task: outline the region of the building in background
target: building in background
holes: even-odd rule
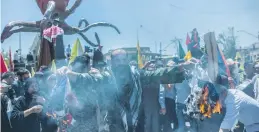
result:
[[[145,62],[158,58],[161,55],[157,53],[152,53],[150,49],[150,47],[140,47],[143,63],[145,64]],[[128,59],[131,61],[137,61],[137,48],[135,47],[129,47],[125,48],[119,48],[124,50],[126,51],[128,55]],[[110,56],[113,51],[117,49],[111,49],[113,50],[109,50],[107,54],[106,52],[104,55],[105,61],[109,64],[111,59]]]
[[[241,48],[241,47],[238,49],[236,50],[241,53],[242,59],[244,59],[254,61],[259,59],[259,42],[256,42],[251,45],[247,47]]]

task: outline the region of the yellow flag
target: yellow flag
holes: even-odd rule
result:
[[[51,71],[55,73],[56,71],[56,67],[55,60],[52,61]]]
[[[83,49],[79,39],[77,39],[72,48],[71,55],[69,62],[70,65],[72,61],[73,62],[76,57],[82,55],[83,55],[84,51],[83,53]]]
[[[31,68],[31,76],[33,77],[35,74],[34,68],[32,66]]]
[[[235,58],[236,62],[238,59],[241,59],[241,56],[239,52],[237,52]]]
[[[142,59],[141,52],[139,44],[139,40],[137,43],[137,58],[138,66],[139,68],[143,68],[144,67]]]
[[[240,63],[240,70],[244,71],[245,70],[244,65],[244,63]]]
[[[190,60],[192,57],[191,53],[192,52],[188,51],[184,58],[186,61]]]

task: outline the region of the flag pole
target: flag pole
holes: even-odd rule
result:
[[[21,45],[21,32],[19,32],[19,44],[20,56],[20,63],[21,61],[22,52]]]

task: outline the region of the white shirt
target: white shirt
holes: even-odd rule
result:
[[[18,61],[19,60],[19,56],[18,53],[14,53],[14,59],[12,60],[17,60]]]
[[[257,77],[254,84],[254,89],[253,92],[254,90],[254,95],[255,99],[259,102],[259,78]]]
[[[258,102],[243,92],[239,90],[235,89],[229,89],[228,92],[228,94],[224,102],[225,102],[226,110],[226,114],[221,124],[221,128],[224,129],[228,129],[230,130],[235,124],[237,120],[244,124],[246,126],[253,125],[251,124],[259,123],[259,102]]]

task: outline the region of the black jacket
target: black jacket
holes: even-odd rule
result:
[[[19,80],[15,81],[12,85],[12,87],[15,91],[16,97],[23,96],[24,96],[25,91],[24,90],[24,83],[25,82]]]
[[[1,95],[1,132],[11,132],[11,125],[8,118],[7,111],[8,101],[9,99],[6,95],[2,94]]]
[[[13,131],[11,132],[41,132],[41,128],[42,128],[42,132],[54,132],[54,128],[55,130],[57,127],[56,122],[51,119],[48,117],[47,116],[45,112],[44,112],[37,114],[33,113],[26,117],[24,117],[24,111],[36,105],[38,105],[35,100],[30,96],[26,94],[24,96],[20,96],[15,102],[15,103],[11,116],[11,122],[13,127]]]
[[[40,122],[39,115],[34,113],[29,115],[30,116],[24,117],[24,111],[36,105],[37,105],[33,100],[33,98],[29,96],[23,95],[25,96],[20,96],[17,100],[14,106],[14,108],[11,115],[11,122],[13,126],[13,132],[40,132]]]

